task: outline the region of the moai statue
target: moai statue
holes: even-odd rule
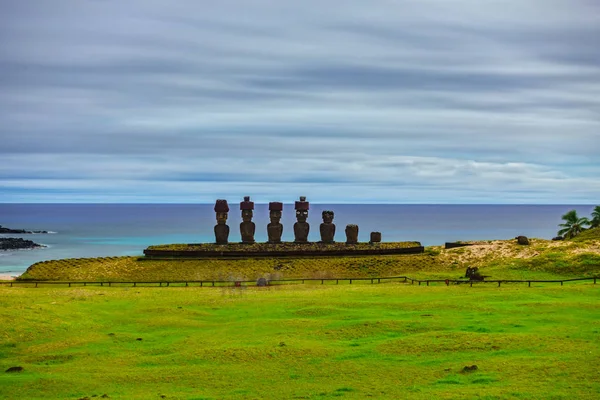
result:
[[[381,242],[381,232],[371,232],[370,237],[370,243],[377,243]]]
[[[230,229],[226,223],[228,216],[229,208],[227,200],[219,199],[215,202],[214,210],[216,214],[217,225],[215,225],[214,230],[215,235],[217,244],[228,244],[228,238]]]
[[[273,244],[277,243],[281,243],[281,239],[283,231],[283,226],[280,222],[282,214],[283,204],[280,202],[269,202],[269,212],[270,222],[267,226],[268,242]]]
[[[296,201],[295,204],[296,215],[297,221],[294,225],[294,229],[295,243],[307,243],[310,226],[306,221],[308,216],[309,204],[306,200],[306,196],[300,196],[300,201]]]
[[[334,243],[335,228],[335,224],[332,222],[334,218],[334,211],[322,211],[322,216],[323,222],[320,226],[320,230],[321,240],[324,243]]]
[[[245,196],[244,201],[240,203],[241,216],[243,221],[240,224],[240,231],[242,242],[246,244],[251,244],[255,242],[254,236],[255,232],[255,224],[252,220],[253,216],[254,202],[251,202],[249,196]]]
[[[348,224],[345,229],[346,237],[346,244],[357,244],[358,242],[358,235],[359,229],[358,225],[352,224]]]

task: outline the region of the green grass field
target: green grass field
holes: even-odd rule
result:
[[[0,397],[10,399],[72,399],[108,397],[118,399],[309,399],[342,398],[434,399],[441,398],[526,399],[600,399],[600,285],[584,282],[564,284],[504,285],[500,288],[489,286],[414,286],[397,283],[374,285],[300,285],[265,288],[99,288],[20,288],[0,287]],[[22,366],[23,372],[5,373],[6,368]],[[463,372],[464,366],[477,365],[477,371]]]

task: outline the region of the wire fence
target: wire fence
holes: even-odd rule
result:
[[[138,287],[245,287],[256,286],[260,287],[296,284],[304,284],[331,285],[364,283],[371,284],[378,284],[394,282],[429,286],[434,284],[447,286],[461,284],[473,285],[496,284],[499,288],[503,284],[516,284],[527,283],[529,288],[534,283],[558,283],[562,286],[565,282],[586,281],[592,281],[596,285],[600,277],[589,277],[554,280],[479,280],[457,279],[416,279],[405,276],[392,276],[394,277],[346,278],[307,278],[268,280],[264,278],[250,281],[220,280],[182,280],[170,281],[166,280],[156,281],[58,281],[26,280],[0,281],[0,286],[21,287],[32,287],[36,288],[41,286],[64,285],[70,287],[85,287],[89,286],[112,287],[121,287],[125,286]]]

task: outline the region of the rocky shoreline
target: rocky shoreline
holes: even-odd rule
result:
[[[30,240],[19,238],[0,238],[0,250],[11,250],[28,249],[41,248],[46,246],[38,244]]]
[[[40,231],[29,231],[21,229],[13,229],[4,227],[0,224],[0,234],[46,234],[49,232],[44,230]]]

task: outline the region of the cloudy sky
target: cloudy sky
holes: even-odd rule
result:
[[[302,194],[319,203],[530,203],[597,204],[600,200],[600,4],[599,0],[343,0],[265,1],[137,0],[0,0],[0,202],[213,202],[216,197],[237,201],[246,193],[259,202],[293,200]]]

